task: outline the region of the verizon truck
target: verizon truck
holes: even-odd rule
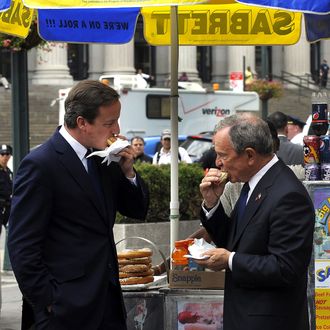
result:
[[[100,81],[109,85],[117,90],[120,95],[121,107],[120,126],[122,134],[129,138],[136,135],[146,136],[159,135],[163,129],[170,128],[170,88],[140,88],[139,79],[135,75],[127,76],[113,76],[101,76]],[[227,116],[244,111],[252,112],[259,111],[259,98],[257,93],[251,92],[213,91],[208,91],[196,83],[188,82],[179,82],[179,98],[178,102],[179,130],[179,134],[188,135],[195,134],[206,131],[212,131],[219,120]],[[64,102],[70,89],[59,89],[59,120],[61,125],[63,123],[64,111]]]

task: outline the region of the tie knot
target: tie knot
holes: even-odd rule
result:
[[[249,192],[250,188],[248,182],[244,183],[244,184],[242,188],[242,192],[246,194]]]
[[[87,149],[87,151],[84,157],[87,158],[92,152],[92,150],[91,149]]]

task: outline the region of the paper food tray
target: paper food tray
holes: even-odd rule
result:
[[[162,286],[167,285],[167,279],[166,275],[161,275],[163,276],[154,276],[154,281],[146,284],[125,285],[121,285],[121,289],[124,291],[133,291],[157,289]]]

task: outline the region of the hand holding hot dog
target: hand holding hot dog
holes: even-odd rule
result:
[[[206,207],[210,208],[216,205],[220,196],[222,195],[225,185],[228,180],[228,174],[216,168],[211,168],[207,173],[203,179],[200,185],[200,190],[202,195],[204,199],[205,205]]]

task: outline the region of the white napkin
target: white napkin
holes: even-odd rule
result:
[[[207,256],[202,256],[202,253],[206,252],[208,250],[216,248],[211,244],[207,243],[203,238],[199,239],[194,238],[194,244],[190,245],[188,248],[188,249],[190,253],[190,257],[194,258],[195,259],[206,259],[209,257]]]
[[[94,156],[104,157],[104,160],[101,162],[103,163],[107,161],[107,165],[108,165],[113,161],[118,163],[121,158],[121,156],[117,156],[118,153],[123,149],[130,145],[128,141],[117,138],[115,142],[105,149],[100,151],[96,151],[87,156],[87,158]]]

